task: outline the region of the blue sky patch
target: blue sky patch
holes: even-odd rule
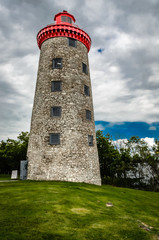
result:
[[[149,137],[150,138],[159,138],[159,122],[154,122],[150,124],[145,122],[116,122],[116,123],[101,121],[95,121],[96,130],[102,130],[104,133],[105,134],[109,133],[112,136],[113,140],[122,139],[127,138],[128,139],[132,136],[138,136],[141,138]]]

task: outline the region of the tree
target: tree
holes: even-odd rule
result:
[[[113,143],[112,145],[111,137],[108,133],[105,137],[102,131],[98,130],[96,133],[97,143],[99,159],[101,176],[102,180],[104,181],[105,178],[108,177],[112,179],[113,179],[114,175],[115,177],[116,172],[116,168],[114,163],[116,162],[119,157],[119,153],[117,149],[115,149]]]
[[[152,185],[155,186],[159,187],[159,140],[155,139],[155,143],[152,149],[153,152],[151,156],[148,160],[148,163],[151,168],[152,174],[152,176],[151,181],[150,179]]]
[[[127,148],[125,148],[121,147],[119,153],[120,151],[120,157],[118,159],[116,166],[116,174],[119,179],[123,178],[126,179],[127,177],[127,173],[132,170],[132,158],[130,152],[131,151]]]
[[[97,140],[97,144],[99,157],[100,167],[102,182],[116,185],[121,186],[144,188],[153,190],[157,190],[159,183],[159,142],[157,139],[152,149],[149,148],[148,144],[137,136],[133,136],[126,141],[125,146],[119,147],[115,147],[111,138],[109,134],[104,136],[102,131],[96,131]]]
[[[132,136],[128,141],[126,145],[126,146],[129,150],[131,154],[132,158],[132,170],[134,174],[135,177],[137,178],[137,177],[142,180],[142,179],[145,180],[149,178],[150,172],[148,174],[149,169],[148,162],[149,164],[149,160],[151,157],[151,153],[150,149],[148,145],[145,141],[141,139],[137,136]]]
[[[9,173],[14,169],[20,169],[20,161],[26,159],[27,146],[28,146],[29,133],[27,132],[21,132],[17,138],[18,140],[9,139],[9,137],[6,142],[2,140],[0,144],[0,173]]]
[[[28,144],[29,138],[29,133],[27,132],[21,132],[17,138],[18,140],[19,138],[19,157],[21,160],[25,160],[26,158]]]

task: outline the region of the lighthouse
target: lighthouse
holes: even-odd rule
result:
[[[76,25],[74,16],[65,11],[55,14],[54,21],[56,23],[48,25],[40,30],[37,35],[37,41],[40,51],[40,55],[36,86],[32,114],[30,135],[27,154],[28,162],[28,170],[27,179],[34,180],[54,180],[61,181],[82,182],[101,185],[101,180],[95,130],[93,105],[88,54],[91,44],[91,40],[88,34]]]

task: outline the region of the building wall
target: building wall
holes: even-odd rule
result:
[[[56,38],[51,38],[42,43],[41,49],[38,72],[36,89],[35,93],[31,124],[31,129],[27,157],[28,155],[28,179],[37,180],[55,180],[79,182],[84,182],[101,185],[98,155],[96,142],[93,107],[91,87],[88,58],[88,51],[85,45],[78,41],[77,42],[77,48],[68,46],[68,38],[64,37],[58,37]],[[60,145],[49,145],[49,133],[60,133]],[[51,81],[62,81],[62,92],[51,92]],[[53,106],[61,106],[61,117],[50,117],[50,108]],[[53,58],[62,58],[62,69],[52,69],[52,62]],[[86,109],[91,111],[92,115],[92,121],[86,120],[85,111]],[[88,146],[88,135],[93,135],[94,146]],[[86,96],[84,93],[84,85],[90,86],[90,96]],[[88,68],[88,75],[82,72],[82,62],[86,64]]]

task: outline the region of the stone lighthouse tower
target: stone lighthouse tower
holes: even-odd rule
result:
[[[93,106],[89,66],[88,59],[88,54],[91,44],[91,40],[87,33],[82,30],[76,25],[74,16],[65,11],[55,14],[55,23],[47,26],[40,30],[37,36],[38,45],[41,50],[39,64],[36,88],[33,107],[31,125],[30,136],[27,155],[28,157],[28,174],[27,179],[36,180],[54,180],[90,183],[100,185],[101,181],[95,131]]]

